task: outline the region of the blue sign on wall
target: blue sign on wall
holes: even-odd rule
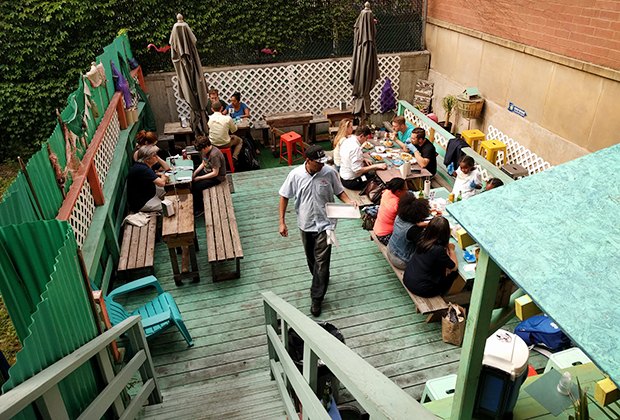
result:
[[[518,107],[511,102],[509,102],[508,110],[522,117],[526,117],[527,115],[526,111],[525,110]]]

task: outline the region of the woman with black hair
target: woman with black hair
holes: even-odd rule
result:
[[[406,182],[403,178],[395,177],[386,183],[386,190],[383,191],[381,198],[380,205],[376,220],[373,229],[374,233],[377,235],[377,238],[382,244],[387,245],[394,229],[394,224],[398,209],[400,198],[407,193],[407,187]]]
[[[388,242],[388,259],[395,267],[404,270],[408,262],[414,253],[416,249],[418,242],[427,223],[425,220],[430,214],[430,209],[429,202],[424,199],[416,199],[413,194],[407,193],[402,196],[399,202],[397,216],[394,222],[394,228],[391,236]]]
[[[240,101],[240,92],[234,92],[230,99],[230,103],[226,110],[231,118],[235,119],[246,118],[250,118],[250,108],[244,103]]]
[[[414,294],[423,297],[431,297],[444,294],[449,290],[458,274],[457,269],[458,265],[454,244],[449,242],[450,236],[450,226],[448,220],[442,217],[434,217],[426,228],[411,259],[406,266],[403,282],[406,288]]]

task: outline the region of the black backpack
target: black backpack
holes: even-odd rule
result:
[[[249,139],[245,138],[243,140],[243,146],[241,154],[239,156],[238,163],[239,169],[235,168],[240,171],[244,171],[260,169],[260,164],[257,158],[252,142]]]

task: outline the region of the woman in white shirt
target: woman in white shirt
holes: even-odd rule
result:
[[[335,136],[332,144],[333,148],[333,159],[335,168],[337,172],[339,172],[341,163],[340,150],[341,143],[345,138],[353,133],[353,123],[351,119],[345,119],[341,120],[339,124],[339,128],[337,133]]]

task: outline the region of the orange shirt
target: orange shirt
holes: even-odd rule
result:
[[[399,200],[399,197],[389,190],[385,190],[382,195],[378,213],[373,230],[377,236],[383,236],[393,233],[394,219],[396,218]]]

